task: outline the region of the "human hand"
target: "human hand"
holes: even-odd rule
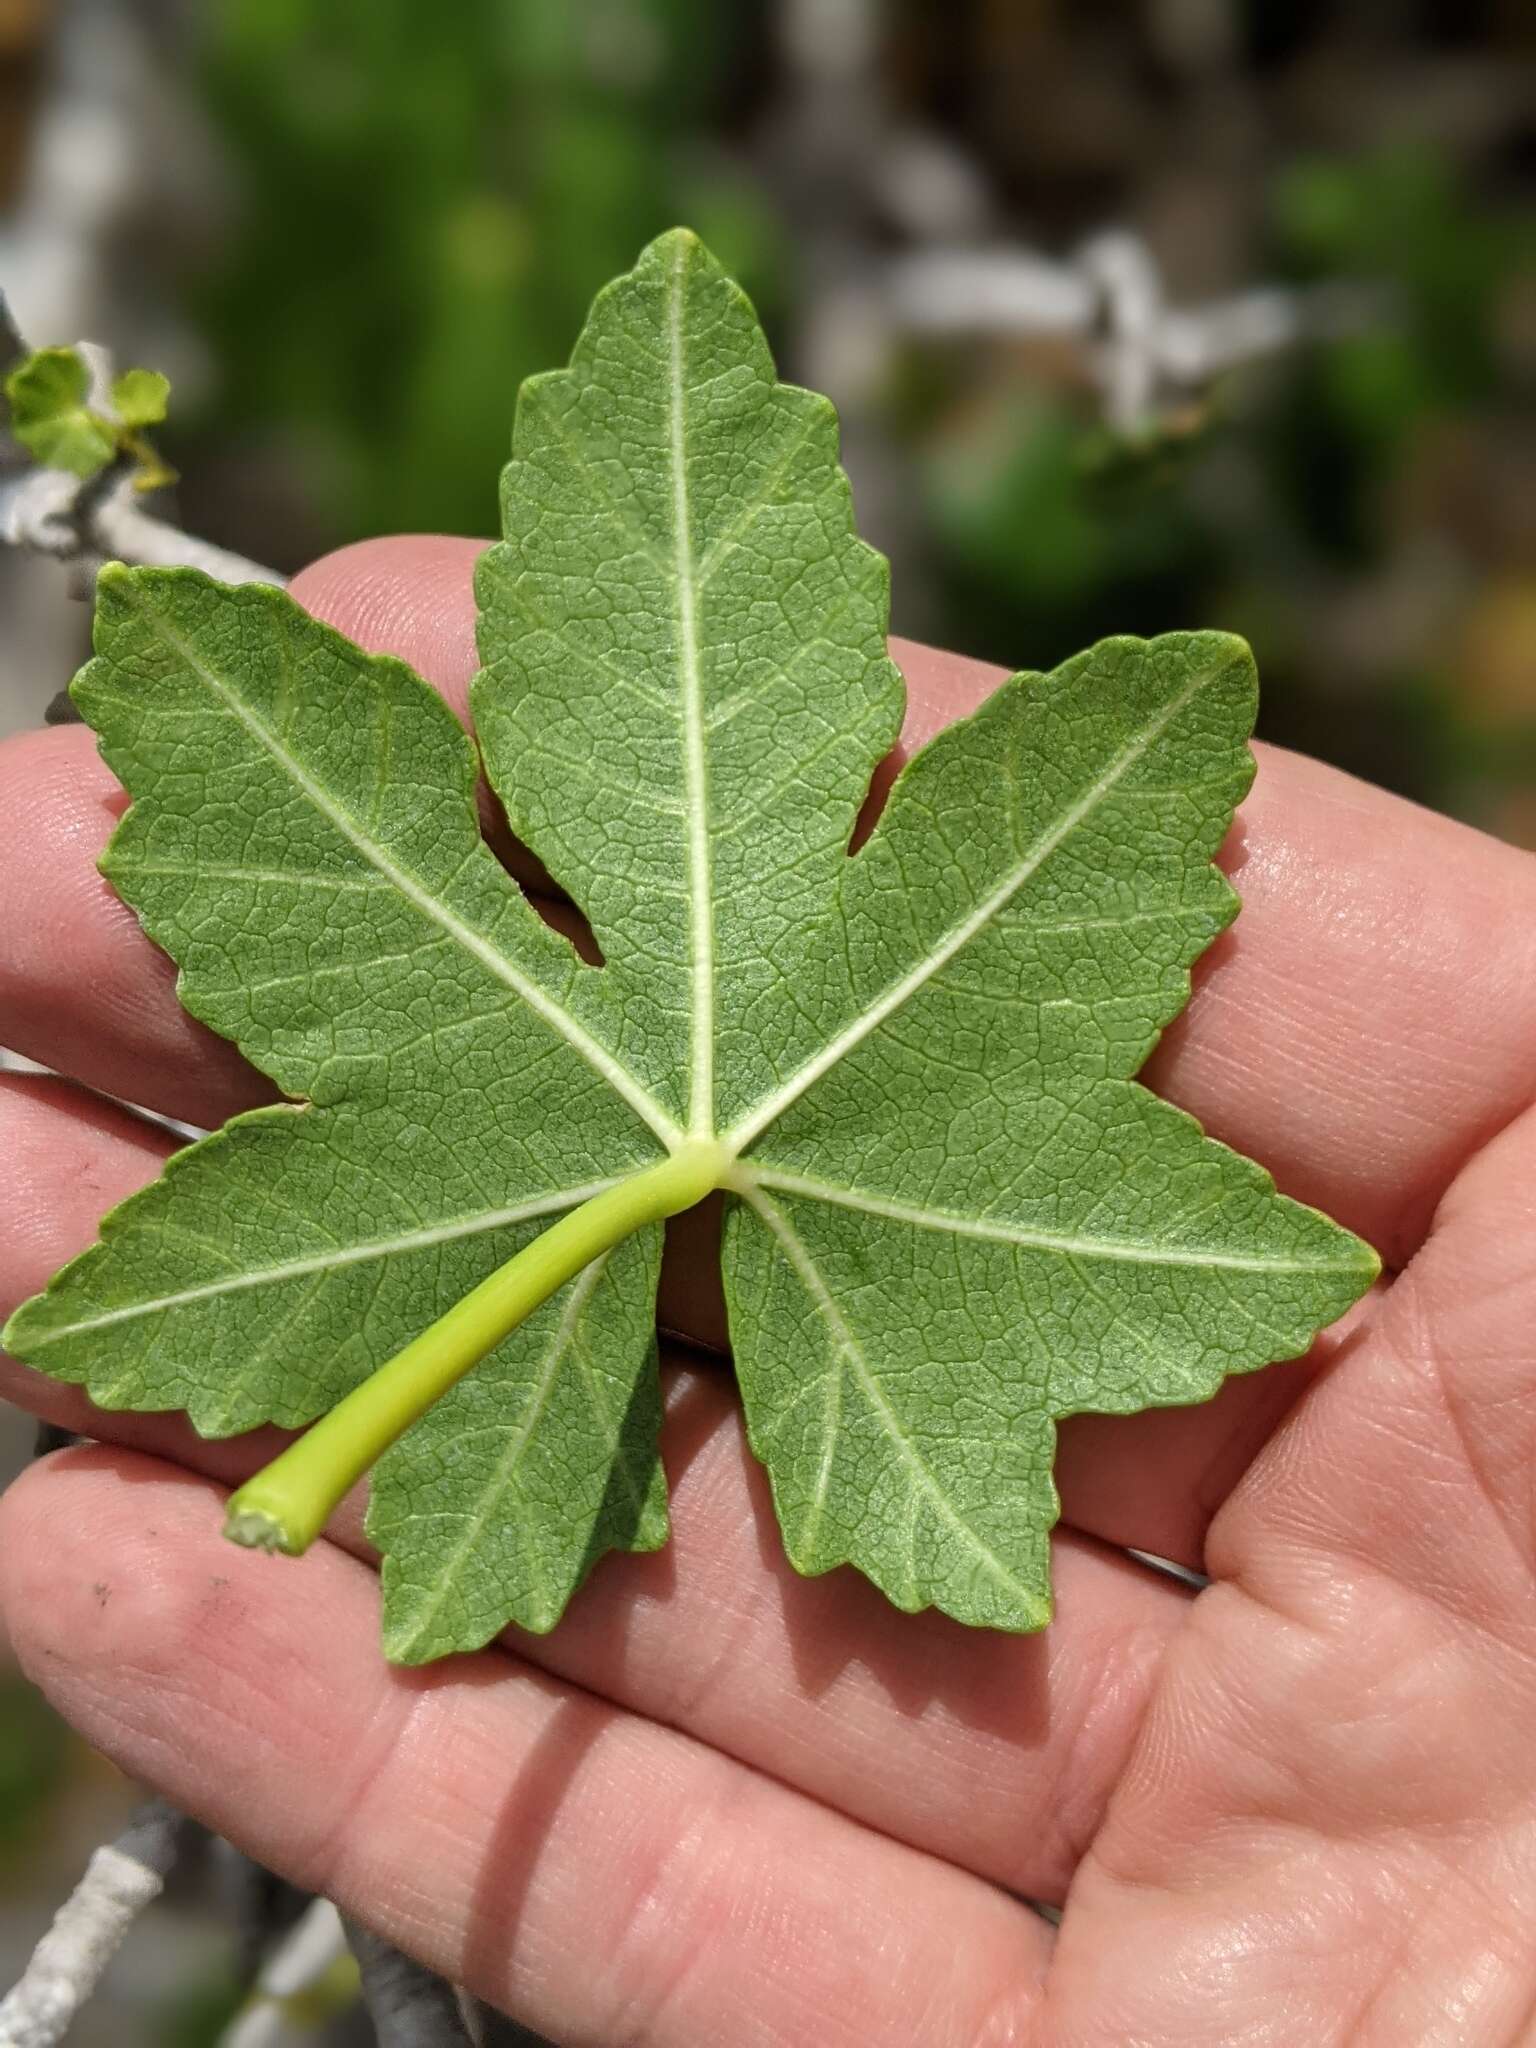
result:
[[[1056,1624],[1041,1638],[1009,1639],[895,1611],[850,1570],[804,1582],[787,1567],[724,1373],[694,1360],[671,1374],[666,1442],[675,1537],[659,1556],[607,1559],[558,1631],[417,1672],[390,1669],[377,1650],[376,1600],[355,1510],[303,1561],[274,1563],[222,1543],[220,1491],[271,1454],[271,1435],[210,1445],[174,1419],[109,1415],[19,1366],[0,1365],[0,1393],[105,1442],[35,1466],[0,1506],[0,1605],[26,1669],[91,1742],[243,1847],[559,2042],[678,2048],[1195,2048],[1200,2044],[1481,2048],[1536,2039],[1536,1491],[1536,862],[1313,763],[1269,750],[1225,856],[1246,908],[1196,973],[1196,996],[1147,1069],[1147,1081],[1377,1246],[1394,1276],[1304,1360],[1231,1382],[1209,1406],[1062,1426]],[[93,868],[123,798],[85,731],[64,728],[0,747],[0,1039],[73,1077],[0,1081],[0,1311],[90,1241],[101,1213],[157,1172],[173,1140],[84,1090],[94,1087],[205,1124],[269,1097],[263,1081],[175,1005],[173,971]],[[469,542],[402,540],[343,550],[300,576],[293,594],[364,643],[405,654],[462,709],[473,656]],[[976,704],[1001,672],[898,645],[913,695],[909,740]],[[722,1334],[696,1223],[674,1248],[663,1320],[700,1341]],[[1214,1581],[1199,1597],[1119,1554],[1127,1544],[1200,1566]],[[1013,1895],[1065,1905],[1057,1934]]]

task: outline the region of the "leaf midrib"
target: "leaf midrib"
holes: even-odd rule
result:
[[[685,426],[686,364],[683,323],[684,279],[690,244],[680,237],[670,272],[667,311],[669,392],[669,456],[677,604],[680,724],[683,742],[691,988],[689,1130],[696,1137],[713,1136],[715,971],[711,832],[701,659],[699,642]]]

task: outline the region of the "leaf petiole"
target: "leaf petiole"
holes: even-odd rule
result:
[[[540,1305],[593,1260],[643,1226],[690,1208],[719,1184],[730,1163],[726,1148],[711,1140],[688,1140],[664,1160],[618,1182],[567,1213],[470,1292],[374,1373],[276,1459],[238,1490],[229,1502],[225,1534],[240,1545],[300,1555],[315,1541],[340,1500],[403,1432]]]

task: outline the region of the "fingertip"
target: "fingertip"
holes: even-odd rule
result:
[[[477,666],[473,568],[487,543],[466,537],[438,535],[401,535],[365,540],[335,550],[302,569],[290,582],[290,594],[307,610],[371,652],[394,654],[439,688],[461,718],[466,715],[468,686]]]
[[[184,1616],[176,1526],[207,1505],[207,1484],[151,1458],[99,1445],[81,1445],[36,1461],[0,1497],[0,1611],[23,1669],[50,1692],[130,1653],[135,1669],[171,1669],[191,1625]],[[130,1487],[138,1512],[124,1515],[125,1489]]]
[[[258,1808],[262,1779],[292,1742],[293,1724],[311,1730],[317,1770],[335,1776],[355,1742],[355,1733],[336,1709],[335,1671],[316,1677],[307,1630],[330,1642],[345,1636],[359,1654],[351,1680],[363,1678],[355,1585],[329,1552],[317,1571],[283,1561],[290,1578],[278,1587],[271,1560],[238,1550],[221,1539],[224,1491],[159,1459],[105,1446],[83,1446],[56,1454],[30,1468],[0,1502],[0,1612],[23,1669],[68,1722],[132,1776],[165,1789],[181,1806],[247,1814]]]
[[[903,673],[907,687],[907,707],[900,744],[905,752],[915,751],[948,725],[973,713],[1009,677],[1010,669],[894,636],[889,641],[891,656]]]

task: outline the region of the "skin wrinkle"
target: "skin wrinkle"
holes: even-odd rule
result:
[[[1104,1818],[1098,1803],[1079,1805],[1072,1790],[1092,1776],[1079,1765],[1096,1747],[1127,1759],[1135,1748],[1166,1647],[1163,1634],[1135,1625],[1103,1651],[1086,1692],[1086,1704],[1074,1719],[1059,1773],[1065,1796],[1051,1811],[1051,1821],[1061,1843],[1060,1865],[1064,1871],[1074,1871],[1085,1856]],[[1046,1903],[1060,1903],[1058,1898],[1047,1898]]]
[[[1318,1346],[1310,1359],[1283,1362],[1290,1370],[1268,1374],[1277,1389],[1273,1407],[1260,1418],[1248,1412],[1234,1415],[1227,1431],[1214,1442],[1193,1486],[1195,1525],[1198,1532],[1197,1546],[1187,1560],[1197,1569],[1204,1570],[1204,1534],[1267,1436],[1305,1393],[1314,1371],[1327,1369],[1327,1359],[1314,1360]]]
[[[1450,1368],[1438,1350],[1431,1349],[1424,1361],[1443,1413],[1461,1451],[1463,1460],[1483,1505],[1517,1565],[1529,1576],[1532,1563],[1531,1529],[1518,1527],[1513,1508],[1502,1500],[1499,1489],[1486,1473],[1483,1457],[1474,1443],[1462,1400],[1457,1391],[1458,1374]]]
[[[1513,1660],[1515,1672],[1506,1674],[1506,1683],[1512,1675],[1517,1681],[1521,1667],[1531,1665],[1531,1631],[1514,1629],[1507,1633],[1489,1629],[1479,1616],[1450,1588],[1438,1584],[1429,1576],[1421,1577],[1409,1591],[1441,1623],[1462,1632],[1482,1636],[1505,1660]],[[1397,1581],[1361,1549],[1354,1552],[1352,1562],[1399,1590]],[[1339,1557],[1339,1538],[1335,1536],[1326,1544],[1317,1544],[1318,1559]],[[1536,1670],[1527,1670],[1526,1684],[1536,1702]],[[1500,1541],[1507,1541],[1510,1532],[1498,1517]]]
[[[708,1901],[710,1867],[706,1848],[714,1831],[728,1841],[734,1831],[730,1822],[749,1796],[747,1786],[717,1775],[702,1804],[679,1818],[674,1833],[647,1860],[625,1906],[621,1929],[606,1961],[608,1971],[621,1991],[604,2033],[625,2048],[648,2048],[667,2039],[664,2018],[679,2007],[709,1952],[708,1938],[699,1939],[699,1915],[688,1910],[693,1899]],[[696,1938],[682,1938],[687,1928]]]
[[[765,1595],[757,1592],[751,1600],[738,1605],[728,1628],[723,1632],[707,1657],[691,1669],[680,1663],[673,1687],[668,1690],[655,1710],[655,1718],[682,1731],[711,1724],[710,1706],[735,1672],[742,1653],[748,1648],[762,1624]]]
[[[304,1857],[305,1867],[317,1873],[312,1889],[327,1896],[336,1888],[336,1879],[346,1866],[348,1838],[357,1828],[370,1802],[378,1797],[386,1779],[399,1769],[400,1760],[410,1754],[416,1725],[427,1713],[431,1696],[423,1691],[408,1699],[404,1713],[397,1718],[398,1700],[384,1694],[375,1703],[366,1727],[360,1731],[354,1780],[339,1799]],[[376,1749],[371,1751],[366,1738],[376,1730],[380,1732]]]
[[[1341,2043],[1363,2043],[1371,2038],[1367,2029],[1374,2015],[1382,2011],[1388,2000],[1399,1997],[1404,1964],[1417,1956],[1419,1944],[1418,1930],[1414,1917],[1405,1912],[1400,1919],[1398,1937],[1381,1954],[1377,1963],[1375,1978],[1352,2015],[1342,2025],[1338,2038]],[[1441,1871],[1440,1881],[1447,1884],[1454,1875],[1454,1871]],[[1447,2048],[1454,2048],[1455,2037],[1441,2034]],[[1511,2033],[1509,2040],[1516,2043],[1520,2037]],[[1450,2017],[1443,2013],[1436,2013],[1436,2019]],[[1416,2032],[1416,2038],[1434,2040]]]

